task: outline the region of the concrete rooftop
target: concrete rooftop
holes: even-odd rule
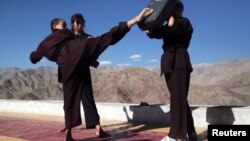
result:
[[[63,101],[32,101],[10,100],[0,100],[0,141],[19,141],[23,140],[42,141],[60,141],[64,140],[65,133],[58,132],[58,130],[64,127]],[[170,118],[169,113],[169,105],[165,105],[153,104],[149,106],[139,106],[138,104],[108,103],[97,103],[97,108],[100,115],[102,127],[113,136],[109,139],[104,140],[127,141],[158,141],[168,134]],[[192,111],[195,122],[196,129],[199,135],[199,140],[203,141],[206,136],[207,124],[249,124],[250,111],[250,107],[226,106],[196,106],[192,106]],[[84,125],[76,127],[73,131],[73,137],[78,141],[82,141],[101,140],[99,139],[95,138],[95,129],[85,129]]]

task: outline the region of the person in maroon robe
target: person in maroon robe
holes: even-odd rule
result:
[[[172,15],[169,19],[167,24],[157,29],[149,31],[147,34],[150,38],[163,39],[163,45],[162,47],[164,52],[161,59],[161,74],[164,74],[168,89],[170,93],[170,109],[171,121],[169,135],[162,139],[162,141],[167,141],[171,138],[180,141],[188,139],[190,141],[197,141],[197,135],[195,130],[194,123],[192,115],[189,104],[187,99],[188,95],[190,80],[190,75],[193,69],[191,63],[188,51],[188,49],[192,36],[193,28],[190,22],[187,18],[182,16],[184,8],[182,1],[178,1],[175,6],[172,12]]]
[[[100,36],[94,38],[86,39],[80,39],[74,38],[74,34],[70,30],[66,28],[54,31],[41,42],[35,51],[30,54],[30,58],[31,62],[35,64],[43,58],[41,57],[45,57],[49,60],[57,63],[58,67],[58,81],[62,83],[63,87],[64,101],[65,123],[66,131],[66,140],[73,140],[72,138],[71,129],[81,124],[82,124],[80,112],[80,100],[82,95],[88,95],[86,98],[88,99],[86,105],[87,112],[86,114],[91,117],[91,123],[87,123],[86,126],[88,128],[96,127],[96,137],[105,137],[110,135],[103,131],[100,125],[100,121],[95,104],[92,91],[92,87],[88,87],[90,81],[86,80],[86,76],[88,75],[90,65],[109,45],[113,45],[119,41],[129,32],[131,27],[138,22],[142,20],[153,12],[153,10],[149,8],[144,8],[138,16],[126,22],[120,22],[118,26],[113,27],[110,31]]]
[[[77,13],[71,16],[71,29],[74,34],[75,39],[76,38],[83,39],[88,39],[93,38],[93,36],[89,34],[88,34],[84,31],[85,27],[85,20],[82,14],[78,13]],[[89,106],[88,105],[88,101],[85,100],[88,100],[88,94],[93,95],[92,86],[91,78],[91,74],[90,70],[91,69],[87,70],[85,79],[86,81],[86,85],[87,89],[83,90],[83,92],[81,96],[81,99],[83,107]],[[85,125],[87,125],[87,123],[93,123],[91,122],[93,118],[87,114],[85,114]],[[99,62],[97,60],[93,60],[90,65],[92,67],[96,68],[99,66]],[[90,113],[86,110],[91,109],[95,109],[93,108],[83,108],[83,109],[85,113]],[[66,130],[65,126],[64,128],[60,129],[59,132],[65,132]],[[90,90],[92,91],[89,91]]]

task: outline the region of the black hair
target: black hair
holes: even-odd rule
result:
[[[182,0],[178,0],[175,6],[176,9],[180,9],[183,13],[184,7],[184,6],[182,2],[180,1]]]
[[[176,18],[179,17],[181,17],[184,10],[184,6],[182,2],[179,0],[178,0],[175,5],[172,11],[172,15]]]
[[[74,14],[71,18],[71,24],[73,24],[76,20],[77,24],[82,24],[83,27],[85,27],[85,20],[82,14],[78,13]]]

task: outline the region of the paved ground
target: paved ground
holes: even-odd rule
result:
[[[63,126],[64,128],[63,117],[50,116],[38,115],[23,114],[11,113],[0,113],[0,141],[24,141],[28,140],[37,141],[63,141],[65,133],[58,132]],[[111,121],[101,121],[101,125],[102,124],[105,131],[109,132],[113,136],[109,139],[101,139],[107,141],[107,140],[118,141],[158,141],[168,134],[169,128],[163,125],[157,125],[135,124],[125,122]],[[95,130],[91,129],[85,130],[84,125],[74,128],[73,132],[73,136],[76,141],[82,141],[101,140],[96,138],[95,137]],[[197,128],[198,133],[202,133],[206,129]]]

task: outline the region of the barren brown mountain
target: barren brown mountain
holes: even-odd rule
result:
[[[94,91],[96,97],[98,101],[109,102],[114,102],[137,103],[144,102],[153,103],[166,103],[169,98],[169,94],[167,89],[165,86],[165,82],[163,78],[158,74],[142,68],[118,68],[116,69],[98,69],[94,71],[92,76]]]
[[[228,61],[210,65],[198,65],[194,66],[194,70],[191,77],[191,85],[188,99],[189,99],[190,104],[195,104],[204,105],[208,104],[217,105],[250,105],[250,59],[242,59],[240,60]],[[160,103],[164,104],[169,103],[169,93],[166,86],[164,78],[157,73],[144,68],[127,67],[125,68],[107,68],[101,67],[97,69],[92,69],[92,79],[94,91],[94,95],[97,102],[129,103],[138,103],[142,102],[153,103]],[[5,99],[24,99],[41,100],[45,99],[62,100],[62,87],[57,81],[57,68],[42,67],[35,69],[30,69],[10,68],[0,69],[0,98]]]

